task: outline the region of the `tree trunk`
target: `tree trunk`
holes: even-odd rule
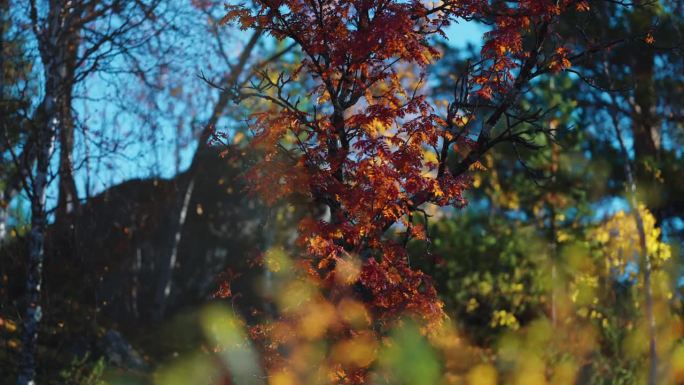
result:
[[[67,215],[72,213],[79,207],[79,203],[76,186],[73,173],[74,170],[72,156],[74,149],[74,131],[73,120],[70,112],[63,114],[62,125],[59,131],[59,139],[60,145],[58,203],[56,216],[57,220],[61,220]],[[70,109],[70,103],[65,103],[64,108]]]
[[[645,290],[645,299],[646,315],[648,324],[649,346],[649,358],[648,385],[657,385],[657,374],[658,366],[656,326],[656,321],[653,306],[653,295],[651,281],[652,266],[651,257],[648,253],[645,228],[644,229],[643,219],[639,210],[639,204],[637,196],[637,184],[622,133],[618,118],[613,115],[613,125],[624,160],[624,167],[627,181],[626,187],[632,212],[636,223],[639,240],[639,270],[643,273]]]
[[[661,141],[661,123],[656,109],[657,105],[657,97],[655,89],[655,49],[649,44],[643,43],[631,56],[632,61],[630,66],[633,77],[633,96],[629,101],[631,109],[631,127],[634,144],[634,152],[635,160],[632,172],[636,185],[639,189],[638,197],[655,215],[657,225],[661,223],[662,187],[656,176],[659,168]],[[647,4],[634,10],[630,21],[632,34],[642,34],[649,30],[655,21],[654,6]]]
[[[238,62],[224,81],[226,89],[222,90],[209,120],[199,135],[199,143],[188,170],[188,180],[186,184],[181,183],[182,199],[178,208],[178,220],[174,222],[174,229],[170,247],[161,264],[162,268],[156,288],[154,318],[161,320],[164,314],[166,300],[171,289],[172,282],[173,268],[176,262],[178,250],[181,240],[183,227],[189,202],[191,201],[195,182],[195,174],[197,170],[200,154],[208,148],[208,144],[216,124],[230,102],[233,96],[232,92],[246,66],[251,53],[255,47],[262,33],[258,30],[252,36],[238,58]]]
[[[177,260],[180,243],[189,205],[191,200],[195,182],[192,176],[183,197],[181,206],[171,242],[171,251],[168,255],[168,258],[162,262],[159,281],[157,284],[155,296],[155,311],[154,316],[157,321],[162,321],[165,311],[167,299],[171,291],[173,272]]]
[[[65,102],[72,100],[64,97],[65,86],[72,83],[64,81],[69,74],[68,57],[74,64],[77,47],[67,47],[71,52],[70,56],[64,48],[65,37],[63,24],[68,13],[59,5],[51,2],[44,27],[39,24],[35,8],[32,8],[31,17],[45,74],[45,94],[42,106],[44,120],[38,122],[33,146],[36,160],[35,171],[31,171],[31,164],[27,165],[23,175],[30,176],[27,190],[31,203],[31,226],[28,237],[28,251],[26,293],[26,307],[21,338],[22,346],[17,384],[22,385],[35,384],[37,343],[42,310],[41,306],[42,272],[45,254],[45,236],[47,224],[46,193],[50,181],[49,174],[51,157],[56,136],[63,123]]]
[[[58,74],[60,82],[60,88],[58,111],[60,115],[59,140],[60,147],[59,156],[59,176],[58,199],[56,213],[56,220],[61,220],[67,215],[73,213],[79,206],[78,195],[73,173],[74,171],[73,158],[75,135],[75,124],[72,109],[73,92],[76,67],[78,59],[78,48],[80,44],[80,36],[77,29],[64,31],[66,36],[60,40],[57,50],[63,55],[61,70]]]
[[[641,257],[639,269],[643,272],[645,291],[645,308],[648,326],[649,342],[649,364],[648,385],[656,385],[658,365],[656,333],[656,321],[653,306],[653,297],[651,281],[652,268],[651,257],[648,253],[645,230],[638,206],[640,198],[654,214],[657,226],[661,223],[659,191],[657,180],[655,176],[658,165],[660,146],[660,123],[657,116],[654,80],[655,52],[651,45],[646,44],[634,52],[632,66],[634,77],[634,97],[632,103],[632,132],[634,144],[635,168],[631,166],[622,136],[618,137],[625,160],[625,169],[633,214],[637,225]],[[652,27],[655,17],[653,4],[644,4],[636,9],[632,15],[631,23],[632,33],[644,33]],[[638,195],[637,186],[641,191]]]
[[[41,127],[36,136],[36,168],[30,188],[31,206],[31,226],[28,237],[28,254],[26,292],[26,307],[21,338],[22,346],[17,384],[22,385],[35,384],[37,343],[39,326],[42,315],[41,302],[42,270],[45,255],[44,240],[47,223],[46,202],[46,192],[49,182],[49,164],[54,142],[55,133],[59,124],[56,112],[56,98],[48,84],[44,105],[46,120],[45,125]],[[47,68],[51,67],[51,63],[46,63]],[[47,83],[52,82],[48,78]]]

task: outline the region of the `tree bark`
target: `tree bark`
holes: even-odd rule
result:
[[[46,200],[46,192],[49,182],[49,165],[54,143],[55,133],[59,124],[56,112],[56,99],[51,86],[46,85],[47,91],[43,105],[47,119],[45,125],[40,128],[36,136],[36,168],[30,187],[31,207],[31,226],[28,237],[28,254],[26,292],[26,307],[21,338],[22,346],[17,384],[22,385],[35,384],[38,332],[42,315],[41,301],[42,271],[45,253],[45,234],[47,223]],[[46,68],[52,67],[53,62],[46,62]],[[48,78],[47,83],[52,83],[52,79]]]
[[[639,211],[639,205],[637,197],[637,184],[622,133],[618,118],[613,113],[613,125],[624,160],[624,167],[627,180],[626,186],[629,197],[629,201],[637,229],[639,240],[639,266],[644,278],[646,315],[648,323],[649,347],[649,360],[648,385],[657,385],[657,374],[658,366],[656,326],[656,322],[653,305],[653,296],[651,278],[652,268],[651,257],[648,253],[646,234],[641,214]]]
[[[632,103],[632,133],[634,144],[635,168],[631,165],[626,147],[620,130],[619,123],[615,122],[616,131],[625,162],[625,171],[633,214],[637,227],[641,257],[639,269],[643,272],[645,291],[645,308],[648,325],[649,345],[649,362],[648,385],[656,385],[658,365],[656,327],[656,321],[653,306],[653,296],[651,280],[652,268],[651,257],[648,253],[645,229],[638,205],[639,198],[637,187],[642,190],[641,199],[654,214],[658,226],[662,220],[659,207],[661,203],[656,195],[660,195],[654,169],[657,165],[660,148],[660,124],[656,110],[656,96],[654,84],[654,69],[655,63],[654,50],[648,43],[634,52],[632,66],[634,77],[634,97]],[[642,33],[651,28],[655,19],[654,6],[649,3],[635,9],[631,17],[631,28],[633,32]]]
[[[78,195],[74,177],[74,168],[73,159],[75,135],[75,124],[72,109],[73,89],[76,76],[76,68],[78,60],[78,50],[80,46],[80,36],[79,29],[71,27],[63,30],[63,38],[59,40],[57,50],[61,53],[62,59],[60,71],[56,74],[59,78],[59,103],[57,112],[60,116],[59,138],[59,174],[58,197],[56,212],[57,221],[62,220],[65,216],[74,212],[78,209],[79,205]],[[79,20],[82,15],[70,15],[74,20]]]
[[[31,14],[32,26],[38,42],[38,47],[43,65],[45,77],[45,96],[42,104],[43,120],[38,123],[32,145],[36,159],[35,172],[31,170],[31,164],[26,165],[24,173],[29,181],[27,190],[31,203],[31,225],[28,237],[28,251],[26,293],[26,306],[21,339],[22,345],[17,385],[35,384],[36,371],[38,334],[42,316],[41,297],[43,266],[45,254],[45,236],[47,225],[46,194],[49,183],[50,162],[56,136],[60,129],[63,115],[60,110],[64,107],[63,88],[64,78],[67,74],[65,53],[60,46],[63,36],[63,21],[67,11],[55,4],[51,4],[45,25],[41,26],[38,20],[36,5],[32,2]]]

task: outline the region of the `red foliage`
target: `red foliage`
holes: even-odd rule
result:
[[[439,56],[428,40],[430,36],[441,33],[450,20],[484,17],[495,22],[494,28],[486,34],[482,54],[483,60],[469,76],[468,88],[472,96],[501,101],[503,107],[510,106],[524,79],[513,75],[518,72],[528,75],[536,60],[525,69],[523,63],[536,56],[555,19],[572,1],[526,0],[515,2],[492,2],[484,0],[445,1],[434,8],[424,1],[364,0],[257,0],[255,10],[240,6],[229,6],[226,21],[237,21],[245,29],[258,27],[280,40],[289,38],[298,45],[305,57],[298,68],[277,78],[266,76],[257,96],[270,101],[272,109],[253,116],[254,146],[265,153],[264,159],[250,173],[253,189],[271,203],[296,192],[330,208],[330,219],[326,221],[308,217],[299,224],[300,242],[312,260],[311,272],[331,283],[335,263],[351,254],[360,256],[365,261],[359,281],[370,295],[369,303],[380,318],[410,311],[433,321],[443,317],[441,305],[427,276],[410,268],[403,247],[382,237],[392,225],[401,222],[408,226],[410,213],[425,203],[460,206],[465,204],[463,193],[470,181],[464,174],[454,175],[447,166],[448,149],[461,151],[475,148],[479,145],[461,136],[454,135],[454,123],[439,117],[415,84],[407,86],[399,71],[410,66],[422,70]],[[305,77],[316,84],[308,96],[316,106],[292,101],[286,88],[298,77]],[[567,51],[559,46],[555,52],[558,59],[548,64],[551,71],[568,67]],[[525,35],[537,40],[532,53],[524,44]]]

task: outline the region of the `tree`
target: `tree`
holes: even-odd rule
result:
[[[299,223],[300,242],[311,262],[312,274],[330,281],[334,265],[351,254],[361,256],[364,268],[356,287],[367,295],[377,311],[388,317],[409,310],[433,320],[441,318],[441,307],[426,276],[410,268],[403,246],[383,236],[397,222],[405,226],[407,238],[424,236],[424,231],[410,220],[426,204],[464,206],[463,192],[469,187],[468,170],[478,165],[483,155],[496,144],[506,142],[534,148],[530,136],[549,132],[545,127],[520,130],[522,123],[534,121],[534,114],[516,114],[519,99],[533,78],[569,67],[569,50],[561,46],[553,29],[559,15],[584,9],[569,2],[523,2],[508,6],[484,1],[446,2],[433,8],[420,2],[354,1],[350,2],[330,1],[259,1],[254,10],[238,6],[230,7],[226,20],[237,20],[243,27],[268,32],[278,39],[294,40],[305,58],[292,73],[265,74],[249,88],[235,90],[242,98],[255,97],[271,102],[271,109],[253,115],[254,146],[264,152],[264,161],[252,170],[253,189],[272,202],[297,193],[329,209],[329,220],[306,219]],[[398,69],[412,66],[421,70],[436,59],[439,53],[429,44],[429,37],[440,34],[443,27],[456,18],[491,20],[494,29],[486,34],[481,60],[467,68],[454,88],[453,98],[442,116],[421,94],[421,83],[410,89]],[[293,92],[293,84],[300,78],[311,79],[315,86],[307,96]]]
[[[28,17],[30,27],[35,36],[44,78],[43,100],[38,108],[40,119],[34,119],[33,134],[25,144],[19,159],[26,159],[18,168],[31,203],[31,227],[28,238],[27,306],[22,333],[22,358],[18,384],[34,383],[36,363],[35,357],[38,328],[42,314],[40,293],[45,249],[44,240],[47,224],[46,192],[51,179],[50,164],[56,141],[60,144],[58,172],[59,176],[57,217],[60,221],[67,214],[75,210],[79,202],[73,175],[74,167],[72,158],[74,149],[75,123],[72,109],[73,92],[76,84],[95,71],[114,54],[131,55],[134,47],[144,44],[156,31],[152,28],[147,30],[140,27],[154,19],[160,2],[128,2],[115,0],[107,2],[89,1],[62,1],[40,4],[31,0]]]

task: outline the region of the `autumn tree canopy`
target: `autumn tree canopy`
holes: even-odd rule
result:
[[[427,276],[410,268],[403,245],[384,236],[388,229],[397,224],[406,229],[406,239],[425,236],[425,230],[411,220],[427,204],[459,207],[467,204],[463,194],[471,183],[467,171],[478,166],[482,155],[498,143],[512,142],[531,147],[530,132],[515,129],[519,124],[533,118],[514,115],[518,100],[533,78],[570,67],[569,49],[562,46],[553,28],[561,14],[586,10],[586,3],[534,1],[506,5],[484,1],[450,2],[432,6],[420,1],[258,1],[254,9],[230,5],[225,21],[238,23],[244,29],[262,30],[280,40],[292,39],[302,51],[303,59],[291,72],[265,73],[248,88],[234,90],[238,98],[261,98],[271,103],[269,109],[253,114],[250,126],[254,134],[253,146],[264,153],[263,160],[251,169],[252,190],[259,192],[271,203],[295,193],[303,195],[315,204],[328,206],[329,219],[307,217],[299,223],[300,242],[312,260],[311,269],[330,281],[335,264],[353,254],[364,260],[359,282],[383,317],[409,310],[434,321],[443,313]],[[453,21],[491,18],[494,28],[485,34],[480,62],[471,64],[464,73],[458,73],[453,96],[445,109],[429,104],[424,94],[425,67],[439,59],[440,54],[430,40]],[[296,92],[291,85],[301,78],[311,78],[312,88],[305,94]],[[409,80],[403,73],[408,68],[417,68],[418,76]],[[541,127],[539,133],[551,132]]]

